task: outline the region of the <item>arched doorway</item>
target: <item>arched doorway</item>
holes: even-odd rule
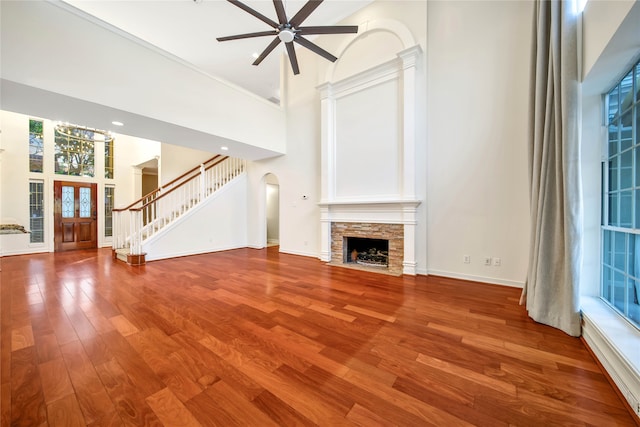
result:
[[[270,173],[264,176],[265,188],[265,211],[266,233],[266,246],[278,246],[280,241],[279,234],[279,224],[280,220],[279,201],[279,182],[276,176]]]

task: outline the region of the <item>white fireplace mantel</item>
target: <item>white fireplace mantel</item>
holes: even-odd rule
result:
[[[415,225],[416,221],[416,211],[417,207],[421,202],[418,200],[383,200],[379,201],[369,200],[370,201],[362,200],[346,201],[342,200],[340,201],[330,202],[322,201],[318,204],[321,211],[321,221],[338,222],[365,222],[380,223],[407,224]]]
[[[331,226],[332,222],[364,223],[402,224],[404,228],[404,245],[403,274],[416,275],[416,251],[415,247],[416,225],[416,215],[417,207],[421,202],[417,200],[360,200],[344,201],[320,202],[321,240],[321,248],[320,259],[327,262],[331,261]]]
[[[397,54],[397,58],[336,82],[328,82],[319,86],[321,104],[321,200],[319,204],[321,217],[321,237],[320,260],[331,262],[331,222],[394,224],[402,224],[404,228],[404,247],[403,274],[416,275],[416,213],[421,201],[416,199],[416,171],[419,166],[416,159],[416,98],[418,57],[422,54],[420,47],[416,45]]]

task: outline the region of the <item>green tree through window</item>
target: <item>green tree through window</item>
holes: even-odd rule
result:
[[[29,172],[43,172],[43,121],[30,119],[29,122]]]

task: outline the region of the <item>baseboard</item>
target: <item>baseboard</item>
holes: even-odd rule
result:
[[[10,256],[27,255],[34,254],[47,253],[52,252],[47,248],[40,248],[36,249],[32,248],[28,248],[26,249],[14,251],[5,251],[1,253],[0,252],[0,257]]]
[[[316,252],[308,252],[292,250],[288,249],[283,249],[281,245],[280,248],[279,252],[289,254],[303,256],[309,257],[318,258],[318,253]]]
[[[640,423],[640,352],[638,352],[638,344],[640,340],[640,332],[598,298],[592,297],[582,297],[581,301],[583,321],[582,336],[584,341],[603,367],[628,404]]]
[[[427,269],[425,268],[416,268],[416,275],[418,275],[427,276],[429,273]]]
[[[457,273],[438,270],[429,269],[427,274],[452,278],[458,279],[478,282],[492,284],[502,285],[511,287],[524,288],[524,282],[498,278],[463,274]]]

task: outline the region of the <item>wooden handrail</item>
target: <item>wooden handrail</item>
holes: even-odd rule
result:
[[[177,186],[169,190],[153,200],[143,205],[140,209],[143,209],[154,203],[173,192],[173,191],[178,189],[181,186]],[[220,159],[205,169],[206,170],[207,170],[211,168],[216,165],[221,163],[229,157],[225,156]],[[184,181],[187,182],[189,181]],[[135,209],[130,209],[133,210]]]
[[[115,212],[120,212],[130,210],[136,211],[140,209],[132,209],[132,207],[141,202],[155,193],[159,192],[161,189],[160,187],[137,200],[133,202],[125,208],[113,208],[112,211]],[[166,187],[171,185],[192,173],[199,170],[201,165],[198,165],[174,179],[167,183],[162,186]],[[201,164],[207,164],[222,156],[218,154]],[[214,163],[204,170],[207,170],[219,163],[225,159],[229,157],[225,155],[222,160]],[[147,202],[142,208],[146,207],[151,202]],[[168,194],[174,189],[170,189],[166,194]],[[153,200],[161,198],[161,196]]]
[[[184,173],[178,177],[167,183],[162,186],[166,187],[171,185],[177,181],[194,172],[199,170],[201,165],[199,165]],[[218,154],[210,159],[202,163],[202,164],[206,164],[221,156],[221,155]],[[225,156],[225,158],[227,157],[229,156]]]

